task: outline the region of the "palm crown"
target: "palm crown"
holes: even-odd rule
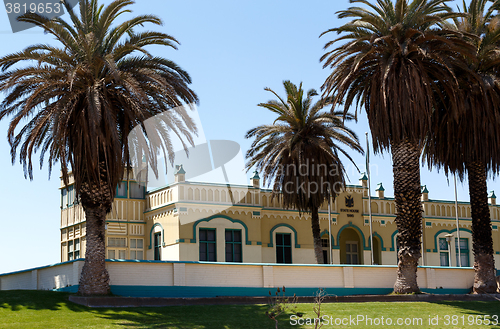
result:
[[[34,45],[0,59],[0,66],[3,72],[0,76],[0,90],[8,93],[1,105],[0,119],[9,116],[13,116],[8,133],[13,161],[20,146],[19,157],[28,176],[32,178],[32,154],[40,150],[41,161],[48,152],[49,167],[60,160],[64,181],[70,168],[75,172],[76,190],[83,192],[82,182],[105,180],[112,192],[118,181],[122,179],[125,165],[130,164],[128,136],[133,127],[162,112],[170,111],[171,122],[166,124],[175,133],[189,141],[196,128],[180,105],[197,101],[197,95],[187,86],[191,81],[189,75],[172,61],[151,55],[144,47],[150,45],[161,45],[176,48],[177,40],[165,33],[147,31],[135,32],[136,28],[146,23],[158,25],[162,23],[159,18],[149,15],[141,15],[126,21],[115,27],[110,26],[119,15],[130,11],[124,8],[134,2],[130,0],[116,0],[106,7],[98,5],[96,0],[80,1],[80,18],[66,5],[72,24],[58,18],[50,20],[37,14],[28,13],[20,17],[20,21],[33,23],[54,36],[61,43],[61,47],[45,44]],[[30,120],[23,128],[17,129],[22,120]],[[107,173],[107,178],[99,177],[98,173],[104,169]],[[158,152],[150,152],[150,157],[155,157]],[[17,64],[27,64],[21,68]]]
[[[446,174],[450,171],[456,173],[462,181],[465,177],[465,162],[481,161],[485,165],[487,170],[496,173],[500,168],[500,136],[497,132],[497,128],[500,124],[500,81],[498,77],[498,70],[500,66],[500,55],[497,48],[500,38],[500,19],[493,13],[500,8],[500,1],[496,1],[487,9],[487,0],[472,0],[469,5],[463,4],[463,17],[455,18],[452,24],[447,24],[448,29],[454,29],[464,34],[464,38],[475,50],[475,58],[463,58],[467,65],[466,69],[456,69],[460,88],[456,91],[461,93],[465,110],[458,116],[449,112],[443,104],[448,102],[448,97],[439,102],[432,116],[432,136],[426,141],[425,156],[430,167],[435,166],[445,169]],[[453,148],[442,146],[454,144]]]
[[[457,57],[457,53],[471,52],[470,47],[459,38],[460,34],[454,31],[434,28],[435,25],[458,15],[449,11],[445,4],[448,0],[415,0],[411,1],[399,0],[394,3],[390,0],[378,0],[376,5],[364,0],[351,0],[350,3],[361,3],[370,8],[351,7],[339,12],[339,18],[353,18],[350,22],[340,27],[325,31],[322,36],[329,33],[343,33],[339,37],[325,44],[327,52],[320,58],[325,67],[334,69],[322,87],[326,95],[334,95],[337,103],[344,101],[346,112],[353,103],[366,109],[374,141],[374,151],[389,147],[391,142],[398,143],[405,140],[420,142],[429,130],[429,118],[435,103],[434,94],[450,95],[449,109],[458,111],[460,102],[455,88],[457,84],[451,67],[462,65]],[[332,50],[328,49],[342,40],[346,42]]]
[[[278,99],[269,101],[258,105],[271,111],[278,115],[273,124],[259,126],[248,131],[245,138],[255,138],[247,154],[248,161],[247,168],[257,167],[263,174],[264,183],[274,181],[274,188],[275,196],[282,195],[284,207],[295,207],[301,211],[309,211],[313,208],[318,207],[323,203],[329,192],[329,186],[333,195],[345,186],[345,171],[338,154],[343,154],[351,161],[353,160],[340,146],[346,146],[358,152],[362,152],[355,133],[345,126],[341,116],[337,113],[322,112],[321,109],[330,104],[327,100],[314,103],[312,97],[318,94],[312,88],[305,96],[301,83],[298,87],[289,81],[283,82],[287,95],[286,100],[281,98],[277,93],[268,88]],[[293,194],[286,190],[288,186],[293,186]],[[305,190],[297,189],[300,184],[306,186]],[[306,173],[300,170],[301,166],[308,169]],[[312,192],[317,187],[317,193]],[[352,118],[347,116],[347,121]],[[311,188],[311,183],[316,187]]]

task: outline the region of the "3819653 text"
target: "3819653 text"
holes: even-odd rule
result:
[[[21,3],[5,3],[6,10],[7,14],[12,14],[10,13],[19,14],[31,13],[44,14],[49,14],[53,13],[57,14],[62,13],[62,5],[57,0],[52,3]]]

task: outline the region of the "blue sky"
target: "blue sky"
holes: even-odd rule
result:
[[[254,1],[207,1],[195,0],[175,1],[140,0],[131,7],[133,15],[151,13],[155,14],[164,20],[164,26],[151,28],[170,34],[182,42],[178,50],[157,47],[150,50],[155,54],[171,59],[190,73],[193,80],[192,87],[200,97],[199,112],[204,131],[207,139],[226,139],[238,142],[245,153],[252,141],[243,139],[245,132],[258,125],[273,122],[274,116],[256,105],[272,98],[269,92],[264,91],[264,87],[269,87],[283,95],[282,80],[290,80],[297,84],[302,81],[305,89],[319,88],[329,72],[322,69],[319,59],[323,54],[323,46],[331,37],[318,38],[322,32],[340,24],[334,12],[349,7],[347,0],[312,0],[307,2],[294,0]],[[36,170],[33,181],[25,180],[20,164],[12,165],[6,135],[8,120],[0,121],[0,168],[3,175],[0,202],[0,273],[56,263],[60,260],[60,240],[59,221],[60,215],[59,168],[55,169],[49,181],[47,168]],[[0,13],[0,57],[36,43],[54,43],[52,38],[35,29],[12,34],[5,11]],[[422,183],[427,185],[432,199],[454,199],[453,179],[449,183],[444,175],[423,167],[421,171]],[[391,155],[387,154],[371,156],[372,170],[372,194],[377,183],[383,182],[387,196],[393,196]],[[365,132],[369,130],[364,113],[356,124],[349,124],[357,133],[365,147]],[[458,199],[464,201],[469,201],[467,183],[458,185]],[[360,175],[349,165],[348,174],[352,183],[356,183]],[[360,169],[364,168],[364,157],[351,153]],[[488,181],[488,190],[495,190],[500,194],[500,183]]]

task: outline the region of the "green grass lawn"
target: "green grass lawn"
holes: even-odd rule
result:
[[[171,328],[249,328],[253,329],[274,328],[274,323],[265,315],[268,305],[188,306],[177,306],[150,308],[106,308],[92,309],[69,302],[67,293],[36,291],[0,291],[0,328]],[[477,319],[484,319],[485,315],[496,315],[500,317],[500,302],[442,302],[436,303],[418,302],[394,303],[323,303],[322,314],[337,321],[338,325],[325,324],[322,328],[395,328],[399,327],[414,328],[500,328],[500,323],[496,325],[477,325]],[[314,304],[297,304],[297,311],[304,313],[301,321],[307,321],[307,318],[314,318],[313,308]],[[311,325],[291,325],[290,314],[280,317],[279,328],[315,328]],[[363,320],[354,325],[352,321],[348,323],[349,316],[354,320],[358,317],[371,318],[372,324]],[[397,325],[397,318],[414,322],[408,325]],[[381,325],[382,316],[385,324],[388,317],[393,321],[392,325]],[[429,325],[429,317],[434,319],[438,316],[437,324]],[[422,319],[422,326],[417,321],[412,319]],[[339,324],[343,319],[344,325]]]

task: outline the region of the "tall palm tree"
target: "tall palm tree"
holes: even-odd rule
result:
[[[171,36],[158,32],[135,30],[147,23],[161,25],[162,21],[157,16],[143,15],[131,18],[116,26],[112,26],[120,15],[131,11],[125,8],[135,2],[131,0],[116,0],[107,6],[99,6],[97,0],[81,0],[79,16],[65,3],[71,22],[56,18],[51,20],[34,13],[25,14],[18,20],[34,24],[53,36],[60,45],[41,44],[30,46],[19,52],[0,58],[0,90],[7,94],[1,105],[0,119],[12,116],[8,132],[13,163],[17,153],[27,176],[32,179],[32,157],[38,150],[41,164],[48,153],[49,171],[56,162],[60,162],[64,183],[69,184],[69,170],[73,173],[75,188],[86,215],[86,257],[80,280],[79,291],[83,295],[109,293],[109,276],[105,268],[105,216],[111,209],[117,183],[122,179],[126,167],[131,164],[128,136],[134,126],[140,125],[147,119],[167,111],[173,113],[171,127],[175,133],[191,142],[196,128],[180,105],[197,101],[197,96],[188,86],[191,81],[187,73],[170,60],[150,54],[144,47],[150,45],[161,45],[176,49],[177,40]],[[163,145],[153,145],[154,151],[149,153],[150,160],[156,160],[157,152]],[[158,135],[162,135],[165,129],[158,129]]]
[[[500,7],[500,0],[494,1],[489,7],[486,0],[471,0],[469,7],[463,2],[464,17],[454,19],[454,24],[448,26],[464,33],[464,37],[475,49],[475,58],[466,61],[471,72],[457,72],[466,110],[457,118],[441,108],[437,108],[433,115],[433,133],[427,141],[424,153],[430,167],[435,166],[444,169],[446,174],[455,173],[462,182],[467,174],[469,184],[472,224],[472,236],[474,259],[475,277],[473,289],[475,293],[494,293],[497,288],[495,273],[491,222],[487,197],[486,177],[488,172],[498,173],[500,168],[500,135],[497,130],[500,125],[500,56],[498,47],[500,40],[500,19],[495,13]]]
[[[321,112],[323,108],[331,103],[321,100],[313,104],[313,97],[318,93],[313,89],[309,90],[306,97],[301,83],[298,87],[289,81],[283,82],[286,93],[286,99],[282,99],[278,94],[269,88],[264,89],[273,93],[279,99],[257,104],[278,115],[273,124],[255,127],[247,132],[245,138],[255,138],[246,155],[248,162],[246,166],[248,170],[254,166],[263,174],[263,181],[269,185],[274,181],[272,197],[281,198],[284,208],[294,208],[301,212],[310,212],[315,255],[318,264],[324,264],[320,232],[319,208],[330,195],[333,199],[345,188],[345,169],[338,155],[343,153],[350,161],[354,161],[339,145],[344,145],[358,152],[363,153],[356,134],[344,125],[342,117],[337,113]],[[346,120],[351,120],[351,116],[347,116]]]
[[[466,43],[460,40],[455,32],[436,28],[436,24],[456,15],[447,10],[445,4],[448,0],[396,0],[377,0],[376,5],[364,0],[350,0],[351,3],[361,3],[369,8],[353,7],[338,12],[338,18],[352,18],[350,22],[323,32],[322,36],[332,33],[343,34],[325,45],[326,52],[321,58],[325,68],[333,69],[322,86],[325,95],[333,95],[335,104],[344,101],[346,113],[353,104],[365,109],[371,130],[375,152],[392,151],[394,182],[399,247],[397,280],[394,287],[395,293],[409,293],[419,291],[416,276],[418,262],[421,255],[420,247],[422,216],[419,163],[422,141],[429,130],[429,119],[435,103],[435,93],[442,97],[449,95],[448,109],[454,112],[460,111],[460,102],[456,80],[451,68],[458,60],[457,53],[469,51]],[[340,41],[346,42],[333,49],[329,50]]]

